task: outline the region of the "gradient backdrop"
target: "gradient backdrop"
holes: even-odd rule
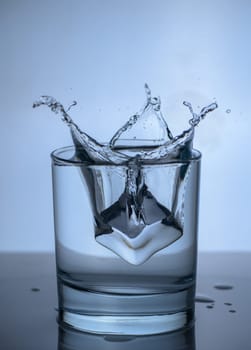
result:
[[[201,185],[199,240],[199,250],[251,250],[251,172],[250,143],[251,121],[250,117],[251,49],[250,39],[251,33],[251,2],[242,0],[223,1],[169,0],[82,0],[41,1],[35,0],[0,0],[0,100],[1,104],[0,145],[1,162],[0,181],[0,250],[42,251],[54,249],[50,156],[52,150],[72,143],[67,127],[46,108],[32,110],[32,102],[43,94],[51,94],[66,105],[75,99],[79,103],[71,112],[72,116],[83,129],[98,139],[104,141],[109,139],[119,126],[141,107],[145,98],[143,86],[147,81],[154,95],[160,95],[163,102],[163,109],[170,128],[175,134],[186,128],[189,116],[181,101],[185,99],[193,103],[195,107],[211,103],[215,97],[220,108],[208,117],[196,130],[195,146],[203,153]]]

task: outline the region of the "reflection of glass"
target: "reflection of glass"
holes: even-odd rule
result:
[[[193,150],[193,157],[187,160],[173,160],[143,164],[111,165],[89,164],[73,157],[76,150],[72,147],[55,151],[52,155],[53,165],[53,178],[54,206],[60,321],[69,324],[77,329],[98,333],[137,334],[155,334],[179,329],[191,323],[194,317],[194,302],[197,236],[197,211],[200,158],[199,152]],[[136,180],[130,178],[130,174],[137,173]],[[125,181],[131,181],[129,186]],[[131,192],[126,192],[129,187]]]
[[[97,335],[79,332],[67,327],[59,327],[58,340],[58,350],[80,350],[84,349],[99,350],[165,350],[196,350],[194,327],[176,332],[157,335],[136,337],[132,336],[114,335]]]

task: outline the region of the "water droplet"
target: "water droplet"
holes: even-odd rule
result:
[[[70,111],[70,110],[73,106],[77,105],[77,101],[74,100],[69,106],[66,110],[66,112]]]
[[[231,109],[227,109],[225,112],[228,114],[232,113],[231,112]]]
[[[198,295],[197,295],[195,299],[195,302],[202,303],[211,303],[216,302],[211,298],[206,296]]]
[[[38,288],[31,288],[31,291],[35,292],[39,292],[41,290]]]
[[[233,289],[233,286],[229,285],[215,285],[214,288],[220,290],[229,290]]]

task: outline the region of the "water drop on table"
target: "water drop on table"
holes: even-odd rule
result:
[[[214,288],[220,290],[230,290],[234,288],[233,286],[229,285],[224,285],[218,284],[220,285],[215,285]]]
[[[211,303],[215,302],[212,298],[205,296],[201,295],[197,295],[195,299],[195,302],[202,303]]]
[[[213,309],[214,306],[212,305],[207,305],[206,307],[209,309]]]

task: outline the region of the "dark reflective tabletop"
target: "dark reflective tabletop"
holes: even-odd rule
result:
[[[57,303],[55,265],[55,257],[51,254],[9,254],[5,253],[0,255],[0,349],[7,350],[58,350],[85,350],[129,349],[160,350],[164,349],[173,350],[237,350],[251,349],[251,271],[251,253],[209,253],[199,254],[198,269],[196,313],[196,320],[194,329],[155,336],[137,337],[101,336],[76,332],[70,329],[61,329],[56,322],[57,312]]]

